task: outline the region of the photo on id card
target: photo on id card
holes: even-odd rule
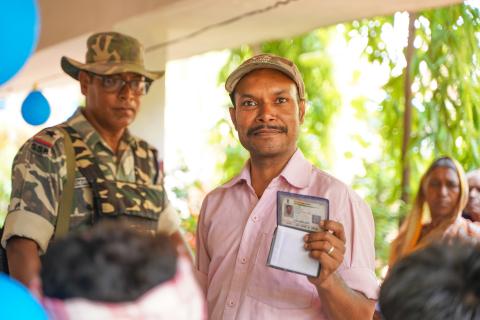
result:
[[[321,231],[320,222],[329,218],[329,199],[313,196],[278,191],[277,194],[277,225],[273,237],[267,262],[267,266],[287,271],[315,277],[319,275],[320,269],[320,263],[309,256],[309,251],[305,250],[303,238],[308,233]]]

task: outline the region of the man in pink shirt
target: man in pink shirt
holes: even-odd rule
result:
[[[250,159],[238,176],[210,193],[203,202],[197,234],[197,274],[206,294],[210,319],[372,319],[377,293],[377,283],[374,271],[374,223],[370,209],[361,198],[343,183],[311,165],[297,148],[297,139],[305,113],[305,91],[303,81],[297,67],[289,60],[269,54],[262,54],[247,60],[228,77],[225,86],[231,97],[234,105],[230,113],[241,143],[250,152]],[[329,200],[330,219],[321,225],[325,231],[306,235],[304,248],[309,251],[310,256],[321,263],[321,273],[315,278],[271,268],[266,265],[271,242],[276,225],[276,203],[278,191],[321,197]]]

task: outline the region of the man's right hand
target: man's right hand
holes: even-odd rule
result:
[[[36,242],[30,239],[21,237],[12,237],[7,242],[6,250],[10,275],[28,287],[33,279],[34,279],[39,275],[40,267],[40,259],[38,253],[38,246]]]
[[[346,248],[345,246],[346,240],[344,229],[341,223],[331,220],[321,221],[321,226],[323,231],[311,233],[304,238],[305,242],[304,248],[310,251],[310,257],[320,262],[322,267],[319,278],[309,277],[309,281],[317,286],[321,286],[329,277],[335,273],[343,261]]]

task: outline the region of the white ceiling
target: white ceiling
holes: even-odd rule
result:
[[[37,51],[15,78],[0,87],[0,97],[12,92],[31,88],[35,82],[42,86],[69,81],[59,67],[60,56],[66,55],[84,62],[85,41],[90,33],[111,29],[118,30],[135,36],[143,42],[149,56],[158,54],[168,60],[182,58],[209,51],[235,47],[247,43],[257,43],[264,40],[275,39],[296,35],[321,27],[362,18],[389,14],[399,11],[415,11],[463,2],[459,0],[290,0],[105,0],[39,0],[41,16],[41,33]]]

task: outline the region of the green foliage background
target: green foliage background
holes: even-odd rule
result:
[[[412,131],[407,156],[411,169],[410,195],[417,191],[418,182],[421,175],[434,158],[448,154],[458,159],[467,171],[480,165],[479,143],[479,56],[480,17],[478,9],[467,4],[454,6],[417,13],[415,24],[415,50],[412,66],[412,79],[413,106]],[[359,173],[354,179],[353,188],[362,192],[373,211],[376,227],[377,266],[379,271],[388,260],[389,239],[399,226],[399,220],[407,213],[410,204],[400,202],[401,187],[402,157],[401,150],[403,129],[405,60],[404,52],[396,52],[386,35],[394,29],[402,18],[402,14],[358,21],[343,25],[347,42],[359,37],[365,40],[363,58],[373,65],[382,66],[388,70],[389,79],[383,86],[383,100],[373,108],[367,92],[350,105],[359,116],[358,121],[366,122],[381,138],[381,157],[372,161],[364,160],[364,173]],[[333,119],[343,99],[335,84],[332,58],[327,49],[337,31],[334,27],[314,31],[298,37],[263,43],[256,47],[246,46],[233,50],[228,61],[218,77],[222,83],[230,72],[253,53],[268,52],[287,57],[296,63],[304,78],[308,100],[310,104],[299,145],[307,158],[321,168],[328,170],[332,162],[328,156],[334,145],[330,132]],[[218,168],[223,174],[223,180],[227,180],[240,170],[248,156],[236,139],[236,134],[228,118],[219,121],[217,128],[228,126],[228,137],[222,136],[218,130],[212,134],[212,142],[226,149],[225,161],[218,164]],[[359,132],[355,139],[367,148],[371,143]]]
[[[443,155],[451,155],[460,161],[466,170],[476,168],[480,163],[478,146],[479,136],[479,75],[478,71],[480,22],[478,9],[465,4],[445,8],[425,11],[417,14],[415,25],[414,53],[412,67],[412,89],[413,99],[412,132],[408,149],[407,158],[411,168],[410,199],[417,192],[419,179],[428,165],[436,158]],[[366,199],[373,209],[376,225],[376,241],[377,255],[382,265],[388,257],[388,235],[397,228],[399,220],[405,215],[410,205],[400,201],[401,190],[400,186],[402,165],[401,156],[404,98],[404,84],[405,70],[404,61],[393,54],[384,34],[397,23],[400,15],[354,22],[347,26],[347,37],[363,36],[368,40],[364,55],[372,64],[386,65],[390,71],[390,78],[383,88],[385,95],[380,107],[371,114],[371,124],[381,136],[383,155],[379,162],[365,162],[367,175],[357,177],[353,188],[362,188],[367,191]]]

